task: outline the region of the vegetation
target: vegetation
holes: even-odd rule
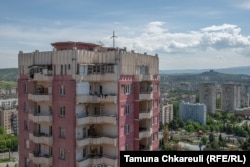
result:
[[[11,134],[6,134],[4,129],[1,125],[0,127],[0,152],[15,151],[17,151],[18,147],[18,138],[15,136],[9,135]]]
[[[7,81],[0,81],[0,88],[3,89],[7,90],[17,86],[17,82]]]
[[[4,69],[0,69],[0,81],[9,81],[16,82],[17,80],[18,72],[18,68],[8,68]]]

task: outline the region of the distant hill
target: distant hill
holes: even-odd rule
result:
[[[18,72],[18,68],[8,68],[4,69],[0,69],[0,81],[12,81],[16,82],[17,80]]]
[[[214,71],[226,74],[238,74],[249,75],[250,77],[250,66],[243,66],[241,67],[224,68],[220,69],[195,69],[179,70],[160,70],[160,74],[176,74],[174,75],[179,74],[199,74],[207,71],[214,70]]]

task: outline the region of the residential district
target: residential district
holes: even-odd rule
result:
[[[249,123],[250,113],[250,76],[246,75],[240,79],[218,77],[218,72],[211,70],[195,78],[190,75],[184,79],[179,76],[172,76],[159,73],[159,58],[157,54],[151,55],[129,51],[125,48],[111,48],[89,43],[68,41],[52,43],[52,51],[42,51],[36,50],[30,53],[18,52],[18,74],[17,87],[6,89],[1,89],[0,112],[0,152],[0,166],[41,167],[88,167],[92,166],[99,167],[119,167],[119,152],[129,150],[145,151],[174,150],[182,151],[187,150],[250,150],[250,127]]]

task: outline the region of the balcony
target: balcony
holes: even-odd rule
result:
[[[139,128],[139,139],[151,137],[152,133],[152,128]]]
[[[43,133],[29,133],[29,139],[33,141],[35,143],[39,144],[39,143],[48,145],[52,146],[53,142],[53,138],[52,135],[47,134]]]
[[[151,92],[140,92],[139,99],[140,100],[146,100],[153,99],[153,93]]]
[[[99,145],[100,144],[105,144],[112,145],[116,147],[117,144],[117,140],[116,136],[115,138],[104,136],[87,136],[89,137],[82,138],[78,138],[76,143],[77,147],[81,147],[89,144]]]
[[[118,166],[118,162],[117,158],[105,156],[100,155],[96,154],[98,155],[91,155],[91,154],[86,157],[82,158],[82,159],[77,161],[76,166],[78,167],[92,165],[99,165],[104,164],[109,166],[116,167]]]
[[[139,113],[139,117],[140,121],[142,119],[148,119],[152,118],[153,114],[153,110],[148,111],[150,112],[142,111]]]
[[[49,94],[46,95],[42,94],[44,95],[38,94],[28,94],[28,99],[36,102],[51,101],[52,101],[52,95],[47,95]]]
[[[113,73],[104,73],[102,74],[98,74],[82,75],[75,75],[75,79],[78,81],[84,81],[95,82],[97,81],[102,82],[113,81],[117,81],[118,79],[117,74]]]
[[[138,81],[152,81],[154,79],[153,75],[146,75],[138,74],[134,76],[135,80]]]
[[[28,118],[29,120],[37,123],[43,123],[43,122],[47,123],[52,124],[53,119],[52,114],[46,113],[41,113],[33,114],[29,113]]]
[[[53,161],[52,155],[49,155],[41,153],[29,153],[29,158],[32,162],[33,161],[34,164],[41,164],[41,165],[43,164],[45,166],[52,166],[52,159]]]
[[[46,75],[47,74],[35,73],[33,75],[33,79],[32,77],[30,78],[34,81],[44,81],[51,82],[53,78],[53,77],[50,73]]]
[[[115,95],[111,95],[105,94],[103,95],[77,95],[76,100],[76,102],[77,104],[82,103],[97,103],[106,102],[113,103],[117,103],[117,96]]]
[[[76,121],[77,123],[77,125],[90,124],[103,124],[103,123],[116,125],[117,123],[117,117],[114,115],[90,115],[86,116],[78,116]]]

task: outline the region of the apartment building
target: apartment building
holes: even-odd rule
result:
[[[168,124],[173,120],[173,104],[162,104],[160,113],[161,117],[160,116],[160,121],[163,125]]]
[[[0,126],[4,127],[5,130],[7,134],[12,134],[17,135],[18,133],[18,112],[17,108],[3,108],[1,109],[0,110]]]
[[[240,107],[241,98],[240,94],[240,90],[241,88],[239,84],[233,84],[229,83],[227,84],[222,84],[221,91],[221,103],[222,111],[231,112],[233,112],[235,109]]]
[[[95,44],[79,42],[57,42],[52,44],[54,50],[41,52],[37,51],[30,53],[19,52],[19,76],[18,83],[20,136],[19,141],[19,166],[40,167],[75,167],[96,166],[115,167],[119,166],[119,151],[126,150],[158,150],[158,137],[159,83],[159,61],[157,55],[153,56],[149,55],[136,53],[133,51],[129,52],[125,49],[113,48],[106,48]]]
[[[206,106],[208,114],[209,113],[214,113],[216,110],[216,87],[215,83],[211,83],[205,82],[207,83],[200,83],[199,88],[199,103],[204,103]]]
[[[201,123],[203,125],[207,124],[206,123],[206,106],[205,104],[195,103],[190,103],[182,101],[181,101],[179,105],[179,117],[186,121],[190,120]]]

